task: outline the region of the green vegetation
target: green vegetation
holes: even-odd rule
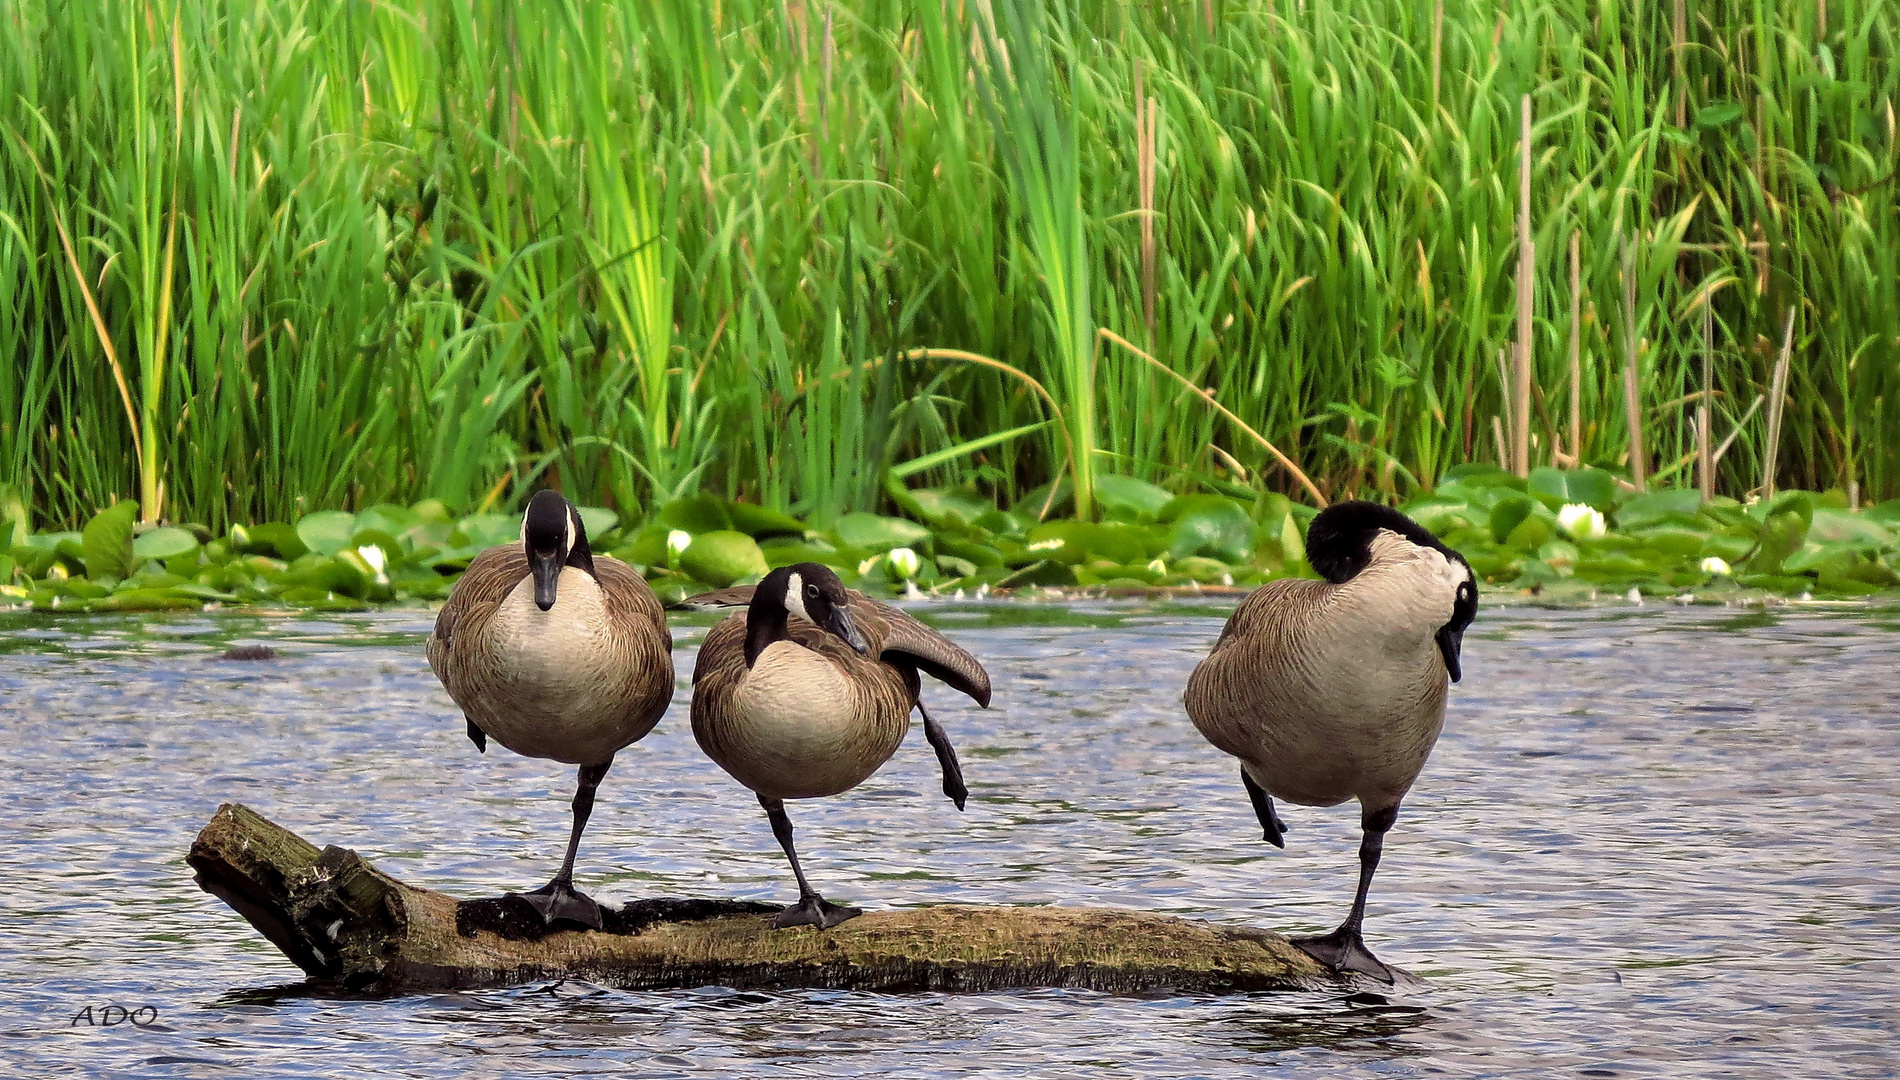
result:
[[[1525,420],[1532,464],[1591,465],[1667,488],[1694,481],[1696,406],[1711,407],[1712,491],[1741,499],[1770,481],[1872,502],[1900,491],[1900,209],[1893,54],[1900,11],[1877,0],[1691,5],[1680,29],[1669,4],[1217,0],[1140,4],[701,2],[416,0],[196,5],[170,0],[19,0],[0,11],[0,474],[18,508],[14,561],[30,530],[75,529],[130,495],[143,522],[202,522],[229,556],[286,560],[295,546],[235,526],[430,500],[429,530],[460,517],[464,531],[389,549],[391,575],[489,536],[483,523],[543,484],[641,521],[697,492],[795,516],[831,537],[864,514],[915,513],[891,481],[941,491],[1102,528],[1128,478],[1189,498],[1315,499],[1277,450],[1325,494],[1420,500],[1463,465],[1506,462],[1512,419]],[[1519,99],[1532,100],[1532,416],[1512,417],[1505,350],[1514,339]],[[1625,417],[1624,355],[1634,342],[1637,431]],[[1712,510],[1687,515],[1717,532],[1748,528]]]
[[[849,511],[821,529],[768,509],[704,494],[674,499],[643,525],[624,525],[610,509],[583,508],[593,548],[638,566],[666,601],[758,578],[775,566],[810,560],[833,565],[848,584],[876,593],[980,594],[993,590],[1078,587],[1115,593],[1160,587],[1251,586],[1275,577],[1312,573],[1305,559],[1304,530],[1314,511],[1275,493],[1247,502],[1208,493],[1179,495],[1127,477],[1103,475],[1096,491],[1104,521],[1036,520],[1043,506],[1071,509],[1071,493],[1030,492],[1013,510],[999,510],[970,489],[892,490],[907,518]],[[1569,598],[1645,594],[1732,601],[1771,594],[1855,597],[1900,587],[1900,499],[1854,514],[1836,497],[1794,490],[1748,507],[1679,490],[1630,495],[1605,472],[1536,469],[1526,481],[1487,464],[1456,468],[1435,491],[1404,508],[1464,553],[1494,601],[1501,591]],[[108,611],[198,608],[210,602],[353,611],[377,602],[440,600],[475,553],[490,545],[518,542],[519,518],[489,512],[455,519],[439,500],[410,506],[376,505],[359,512],[320,511],[295,522],[237,526],[216,539],[203,526],[135,529],[136,504],[126,500],[95,516],[82,531],[25,536],[21,522],[0,568],[0,607]]]

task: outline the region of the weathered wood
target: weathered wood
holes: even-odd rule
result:
[[[1223,992],[1354,987],[1359,980],[1341,978],[1269,931],[1108,908],[944,906],[871,912],[830,930],[771,928],[772,905],[726,900],[647,900],[610,911],[603,930],[547,930],[518,897],[463,901],[402,883],[376,869],[353,851],[331,845],[321,849],[240,804],[224,804],[201,831],[187,856],[201,886],[240,913],[312,978],[353,990],[378,992],[496,986],[562,976],[631,989],[718,985],[767,988],[816,987],[879,991],[970,990],[1061,986],[1116,992]]]

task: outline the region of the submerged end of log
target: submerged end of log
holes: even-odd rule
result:
[[[666,899],[639,901],[609,912],[603,930],[546,929],[518,897],[462,901],[397,881],[349,849],[316,846],[240,804],[224,804],[194,840],[188,858],[200,885],[241,914],[311,978],[354,991],[383,992],[500,986],[563,976],[632,990],[719,985],[746,988],[824,988],[881,991],[976,991],[1036,987],[1072,987],[1119,993],[1369,989],[1362,977],[1335,974],[1273,932],[1110,908],[940,906],[870,912],[830,930],[772,928],[773,905],[734,900]]]

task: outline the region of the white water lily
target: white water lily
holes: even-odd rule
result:
[[[1572,503],[1562,507],[1556,514],[1559,527],[1574,540],[1594,540],[1602,538],[1607,532],[1605,520],[1601,512],[1586,504]]]
[[[675,529],[668,532],[666,539],[666,547],[668,566],[674,565],[691,544],[693,539],[690,533],[683,530]]]
[[[889,550],[888,556],[892,570],[902,579],[908,580],[916,574],[920,566],[920,558],[914,550],[908,547],[900,547]]]
[[[389,581],[386,571],[387,563],[387,555],[380,546],[372,544],[356,547],[356,553],[371,570],[376,584],[387,585]]]
[[[1700,564],[1701,571],[1708,574],[1717,575],[1728,575],[1732,573],[1732,568],[1725,560],[1717,556],[1710,556],[1703,559]]]

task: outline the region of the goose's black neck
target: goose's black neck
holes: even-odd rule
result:
[[[766,648],[787,636],[788,612],[785,603],[784,585],[781,581],[776,588],[768,588],[767,583],[772,580],[769,574],[755,589],[747,614],[745,657],[747,668],[751,669]]]

